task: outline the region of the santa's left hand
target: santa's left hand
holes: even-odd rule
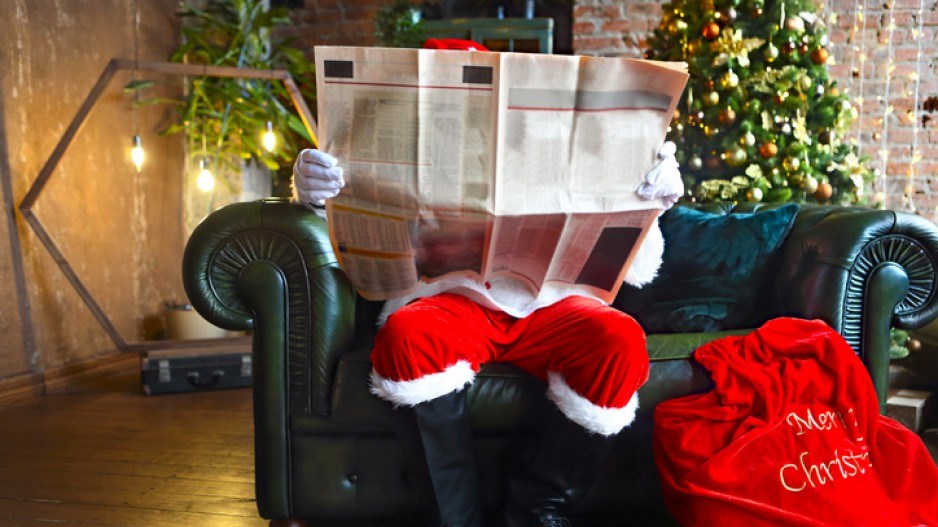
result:
[[[684,194],[684,187],[678,164],[674,156],[677,146],[671,141],[666,141],[657,151],[658,162],[646,173],[644,181],[636,191],[643,199],[659,199],[664,209],[670,209]]]

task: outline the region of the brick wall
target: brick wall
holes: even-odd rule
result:
[[[879,182],[879,190],[885,191],[887,207],[904,209],[912,207],[934,220],[938,217],[938,111],[925,112],[925,101],[938,95],[938,1],[924,0],[921,39],[915,38],[920,0],[896,0],[893,8],[896,26],[892,33],[892,53],[894,64],[889,85],[888,104],[885,96],[888,49],[889,10],[885,3],[866,0],[825,0],[820,5],[822,12],[840,14],[829,27],[832,77],[855,98],[861,94],[860,81],[862,76],[862,113],[849,134],[858,141],[862,155],[869,156],[873,167],[885,167],[885,180]],[[578,0],[574,8],[573,49],[576,54],[641,57],[647,45],[647,38],[660,21],[662,0]],[[303,8],[292,10],[296,26],[290,30],[298,39],[298,44],[309,48],[318,44],[349,45],[373,45],[374,16],[382,5],[392,4],[393,0],[342,1],[338,0],[305,0]],[[859,62],[857,49],[865,46],[868,58],[862,75],[854,75],[851,65]],[[866,2],[865,32],[853,30],[856,10]],[[913,142],[922,158],[915,166],[915,177],[909,177]],[[918,104],[915,108],[914,81],[909,75],[920,70]],[[888,161],[884,166],[879,155],[885,137]],[[895,109],[884,121],[884,112],[889,104]],[[906,190],[912,190],[911,205],[905,197]],[[921,60],[919,65],[919,44],[921,48]]]
[[[291,17],[293,21],[293,27],[285,30],[286,34],[296,37],[296,47],[312,50],[314,45],[348,45],[359,46],[374,45],[374,23],[378,11],[382,6],[394,4],[394,0],[362,0],[354,1],[332,0],[304,0],[303,7],[291,10]]]

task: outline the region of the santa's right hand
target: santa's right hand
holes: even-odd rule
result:
[[[345,185],[342,168],[338,166],[338,161],[335,157],[316,149],[304,149],[299,154],[293,168],[293,178],[294,198],[300,203],[321,207],[327,199],[335,197]]]

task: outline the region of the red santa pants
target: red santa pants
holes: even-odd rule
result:
[[[414,301],[393,313],[378,333],[373,351],[372,393],[396,405],[415,405],[463,388],[473,381],[481,365],[490,362],[511,363],[548,383],[548,396],[568,418],[594,433],[613,435],[632,422],[638,405],[637,390],[647,380],[649,365],[643,330],[634,319],[620,311],[589,298],[569,297],[520,319],[483,307],[463,296],[446,293]]]

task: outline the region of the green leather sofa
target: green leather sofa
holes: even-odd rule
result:
[[[290,202],[273,199],[227,206],[211,214],[196,229],[186,247],[183,269],[184,281],[191,303],[209,321],[232,330],[253,330],[256,490],[259,513],[276,525],[294,525],[284,520],[306,520],[311,525],[357,525],[360,520],[413,518],[419,509],[412,495],[408,469],[394,435],[386,406],[368,393],[369,352],[380,304],[359,298],[335,262],[324,221],[314,214]],[[938,315],[936,272],[938,268],[938,228],[916,215],[890,211],[802,205],[783,245],[768,299],[772,314],[822,319],[841,333],[866,363],[883,401],[887,382],[890,325],[910,329],[923,326]],[[660,401],[710,389],[709,376],[689,358],[696,347],[721,336],[746,332],[748,328],[719,333],[648,335],[651,377],[640,392],[641,406],[636,422],[617,437],[611,461],[578,513],[586,525],[656,525],[669,525],[661,500],[651,447],[652,411]],[[543,384],[511,367],[494,363],[485,367],[469,393],[487,508],[496,510],[504,493],[505,477],[525,456],[545,401]],[[706,210],[729,213],[757,208],[710,205]]]

